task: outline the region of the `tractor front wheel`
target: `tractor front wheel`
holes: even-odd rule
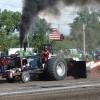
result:
[[[29,81],[30,79],[30,75],[28,71],[23,71],[21,75],[21,79],[23,83],[25,83]]]

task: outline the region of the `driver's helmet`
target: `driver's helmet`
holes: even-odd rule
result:
[[[44,46],[44,50],[48,50],[48,46]]]

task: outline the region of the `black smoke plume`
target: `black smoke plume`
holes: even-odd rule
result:
[[[20,18],[19,26],[20,34],[20,47],[22,48],[24,41],[28,33],[29,29],[30,29],[32,24],[34,21],[35,15],[36,17],[39,13],[40,12],[47,9],[48,7],[50,10],[54,10],[52,11],[56,13],[52,13],[56,15],[59,10],[58,11],[57,4],[60,4],[58,3],[63,2],[65,5],[66,6],[74,5],[79,6],[83,6],[92,2],[96,2],[100,3],[100,0],[23,0],[23,5],[22,14]]]

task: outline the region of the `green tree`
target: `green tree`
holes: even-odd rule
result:
[[[8,39],[10,43],[10,45],[8,45],[12,48],[16,48],[20,47],[19,40],[19,35],[17,34],[13,34],[9,35]]]
[[[98,46],[99,46],[100,40],[100,36],[99,34],[100,30],[99,25],[100,27],[100,19],[99,21],[100,15],[100,11],[97,9],[89,8],[91,9],[89,9],[85,8],[87,9],[82,10],[84,11],[78,12],[77,13],[78,16],[74,19],[73,23],[71,23],[69,24],[71,29],[70,36],[72,40],[72,42],[76,48],[78,48],[82,50],[83,50],[83,24],[85,24],[85,34],[86,40],[85,38],[86,44],[86,51],[90,51],[89,52],[93,50]]]
[[[0,28],[4,28],[7,32],[7,35],[11,30],[13,28],[18,24],[19,18],[21,14],[20,12],[16,12],[8,11],[6,9],[2,12],[0,12]]]
[[[53,49],[56,50],[62,49],[63,50],[67,49],[74,48],[71,40],[70,36],[68,36],[64,35],[64,40],[60,41],[55,41],[53,44]]]
[[[36,17],[36,20],[29,35],[29,38],[30,46],[37,48],[43,43],[46,43],[48,39],[47,38],[47,34],[49,26],[50,28],[50,23],[47,22],[44,18],[42,19],[38,17],[37,19]]]
[[[7,51],[9,48],[10,43],[8,38],[7,35],[6,31],[4,29],[0,29],[0,44],[2,47],[1,46],[0,51]]]
[[[2,46],[1,50],[2,48],[2,52],[3,51],[7,50],[7,52],[9,48],[14,47],[18,47],[19,45],[18,46],[19,41],[18,38],[19,38],[17,34],[15,35],[14,33],[15,29],[18,29],[17,25],[21,14],[20,12],[16,12],[8,11],[6,9],[3,11],[0,10],[0,27],[1,41],[0,42]]]

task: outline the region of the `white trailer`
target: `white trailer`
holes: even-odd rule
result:
[[[8,51],[8,55],[15,54],[17,52],[15,51],[20,51],[20,48],[10,48]],[[35,48],[26,48],[26,51],[31,51]],[[21,49],[24,50],[24,48]]]

